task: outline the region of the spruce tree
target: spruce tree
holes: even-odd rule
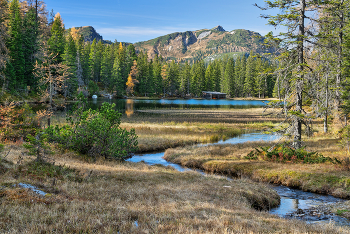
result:
[[[113,85],[112,76],[113,64],[114,63],[110,62],[114,60],[113,51],[113,46],[111,45],[107,45],[104,50],[103,55],[102,53],[101,70],[101,81],[105,88],[106,89],[110,91],[114,90],[113,89],[114,83]]]
[[[68,72],[67,79],[65,80],[63,92],[65,97],[71,97],[76,93],[78,86],[77,75],[76,77],[77,71],[76,61],[77,59],[77,51],[76,44],[71,34],[69,33],[65,44],[65,48],[63,56],[63,62],[68,68]]]
[[[10,3],[9,14],[9,27],[8,36],[7,40],[6,45],[9,50],[9,59],[6,66],[6,73],[8,84],[8,88],[12,91],[18,91],[25,88],[25,77],[24,79],[25,71],[25,59],[24,57],[23,46],[22,19],[18,0],[14,0]]]
[[[191,67],[188,63],[187,60],[184,65],[182,67],[180,74],[180,89],[179,89],[182,96],[189,95],[190,95],[190,83],[191,71]]]
[[[98,70],[97,65],[98,67],[98,61],[97,54],[98,56],[97,50],[97,46],[96,39],[94,39],[91,45],[91,47],[89,57],[89,77],[91,81],[98,82],[98,80],[99,74],[97,74]]]
[[[211,89],[213,85],[212,85],[213,69],[213,68],[211,63],[210,62],[206,69],[205,75],[204,90],[209,91],[215,91]]]
[[[83,79],[85,84],[88,84],[91,79],[90,78],[90,58],[89,60],[91,49],[91,44],[88,42],[84,42],[81,40],[78,42],[80,43],[84,46],[83,47],[81,54],[81,64],[83,72]]]
[[[225,82],[222,84],[223,90],[221,90],[225,93],[226,93],[232,97],[235,95],[235,79],[234,66],[234,62],[233,58],[231,58],[227,61],[226,65],[223,82]]]
[[[162,68],[162,66],[157,54],[156,54],[152,64],[153,68],[152,70],[153,72],[153,79],[154,87],[156,94],[159,94],[163,92],[162,78],[161,74]]]
[[[289,90],[293,91],[287,96],[295,98],[292,100],[286,100],[286,102],[295,104],[289,106],[289,110],[284,112],[289,114],[291,119],[293,119],[291,131],[290,133],[293,138],[293,144],[295,148],[300,148],[301,146],[302,125],[307,123],[303,120],[305,119],[305,112],[303,109],[305,99],[304,96],[306,82],[305,77],[308,71],[307,65],[305,43],[313,43],[314,38],[314,34],[306,29],[306,19],[311,23],[317,22],[311,17],[307,16],[307,11],[315,11],[320,3],[320,1],[294,0],[284,1],[275,0],[271,1],[266,1],[266,7],[259,7],[264,10],[271,9],[277,9],[281,11],[281,13],[275,16],[267,15],[261,16],[268,19],[269,24],[275,27],[279,25],[282,25],[287,28],[287,33],[279,33],[283,40],[284,50],[280,57],[282,58],[288,56],[288,60],[293,62],[293,70],[292,79],[286,82],[293,87]]]
[[[23,22],[23,50],[25,62],[24,74],[25,80],[25,85],[30,86],[33,91],[36,87],[38,81],[34,75],[33,71],[35,66],[36,60],[36,54],[39,50],[38,39],[39,27],[38,23],[36,19],[36,11],[34,7],[30,7],[27,13],[25,14]]]
[[[8,50],[6,44],[7,39],[8,35],[7,33],[8,17],[8,7],[7,0],[0,0],[0,75],[1,93],[2,95],[5,91],[6,85],[6,77],[4,73],[5,68],[8,61]]]
[[[55,57],[54,59],[54,63],[57,64],[61,63],[63,61],[63,57],[65,46],[65,36],[64,38],[65,29],[63,23],[63,22],[59,13],[57,13],[54,18],[54,21],[51,28],[51,35],[48,41],[49,48],[48,49],[49,53],[50,53]]]
[[[247,60],[246,67],[246,71],[244,85],[244,92],[245,96],[252,97],[256,96],[255,95],[255,88],[256,90],[255,83],[256,72],[255,63],[255,58],[253,52],[251,52]]]

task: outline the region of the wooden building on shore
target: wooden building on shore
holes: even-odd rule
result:
[[[210,99],[226,99],[226,93],[215,92],[209,91],[202,91],[202,94],[203,98]]]

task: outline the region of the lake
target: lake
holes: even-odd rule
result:
[[[264,107],[270,101],[262,100],[243,100],[221,99],[215,99],[217,100],[209,99],[113,99],[100,98],[96,99],[90,99],[88,103],[90,108],[95,109],[99,108],[103,102],[114,103],[116,104],[116,108],[119,112],[127,114],[128,116],[133,114],[136,110],[159,109],[210,109],[214,108],[219,109],[230,109],[255,108]]]

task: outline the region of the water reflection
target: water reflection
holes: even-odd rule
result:
[[[101,106],[103,102],[115,103],[116,108],[119,112],[124,113],[129,117],[133,115],[137,110],[158,109],[170,108],[183,109],[192,109],[197,108],[202,109],[215,108],[220,109],[251,108],[255,108],[265,106],[268,101],[252,100],[223,100],[221,99],[217,100],[195,99],[117,99],[100,98],[96,99],[90,99],[88,103],[90,108],[97,109]]]
[[[132,99],[126,99],[126,102],[125,113],[127,116],[128,117],[129,117],[134,114],[134,100]]]

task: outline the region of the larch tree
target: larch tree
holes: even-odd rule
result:
[[[138,79],[137,81],[138,72],[137,68],[137,64],[136,59],[133,63],[133,65],[129,74],[128,77],[126,84],[126,92],[132,95],[133,95],[135,84],[139,83]]]
[[[54,105],[53,100],[54,96],[63,90],[65,82],[69,75],[69,67],[62,62],[57,64],[57,58],[58,54],[55,54],[49,51],[49,46],[44,42],[42,46],[38,55],[38,59],[40,63],[37,60],[34,71],[35,76],[39,79],[39,85],[42,89],[41,96],[44,100],[48,98],[49,100],[48,113],[49,111],[48,123],[49,127],[51,123],[51,115],[54,109]]]

